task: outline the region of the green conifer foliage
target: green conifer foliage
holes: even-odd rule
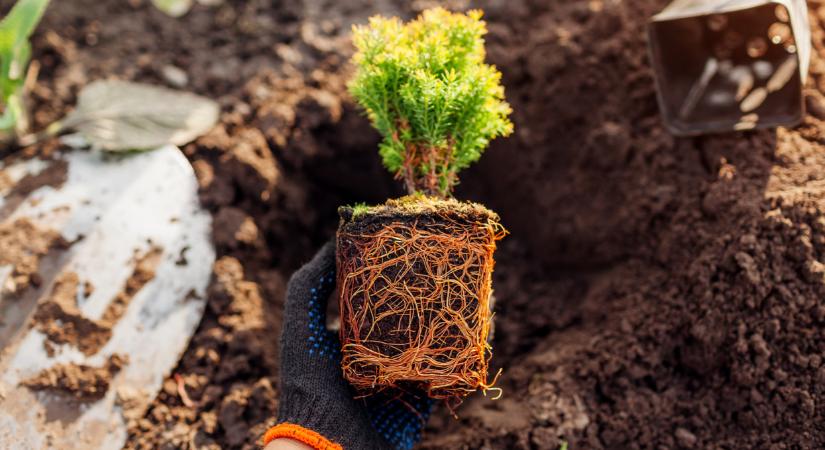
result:
[[[353,39],[357,51],[353,58],[357,73],[349,86],[352,95],[366,110],[370,120],[383,137],[380,152],[384,165],[404,182],[409,192],[445,197],[449,197],[457,180],[456,173],[477,160],[493,138],[511,134],[513,126],[508,119],[511,109],[505,101],[500,72],[495,67],[485,63],[484,36],[487,29],[480,11],[471,11],[466,14],[452,13],[440,8],[423,11],[421,16],[405,25],[397,18],[372,17],[368,26],[354,26]]]

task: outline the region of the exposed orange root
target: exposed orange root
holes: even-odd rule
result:
[[[499,375],[488,381],[488,363],[492,353],[488,340],[491,317],[489,304],[496,243],[507,232],[494,218],[478,223],[438,215],[434,221],[432,216],[396,220],[357,234],[338,231],[338,280],[341,314],[342,367],[345,378],[360,391],[413,385],[425,390],[429,396],[456,404],[464,397],[478,389],[489,390]]]

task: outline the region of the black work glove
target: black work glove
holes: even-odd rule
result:
[[[326,309],[328,300],[335,287],[335,245],[332,241],[320,249],[313,259],[293,275],[288,284],[281,348],[281,379],[278,423],[267,433],[266,442],[279,437],[289,437],[319,449],[334,448],[337,443],[345,450],[411,449],[420,438],[422,429],[429,416],[433,401],[422,392],[407,392],[389,389],[361,398],[342,377],[339,335],[326,329]]]

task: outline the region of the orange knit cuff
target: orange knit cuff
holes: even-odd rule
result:
[[[342,446],[329,440],[316,432],[292,423],[281,423],[270,428],[265,434],[263,440],[263,445],[265,446],[277,438],[289,438],[312,447],[317,450],[343,450]]]

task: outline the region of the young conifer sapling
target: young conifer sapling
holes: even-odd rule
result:
[[[342,367],[345,377],[359,390],[412,386],[424,390],[432,397],[457,401],[478,389],[489,389],[495,381],[488,378],[491,281],[496,243],[505,233],[497,215],[483,206],[454,199],[451,192],[458,182],[457,173],[477,161],[492,139],[513,132],[498,70],[485,62],[484,39],[486,28],[479,10],[460,15],[437,7],[406,24],[395,18],[373,17],[367,26],[353,27],[356,74],[348,87],[382,137],[379,151],[384,165],[404,184],[409,195],[377,206],[342,207],[337,240],[337,267],[341,314]]]

